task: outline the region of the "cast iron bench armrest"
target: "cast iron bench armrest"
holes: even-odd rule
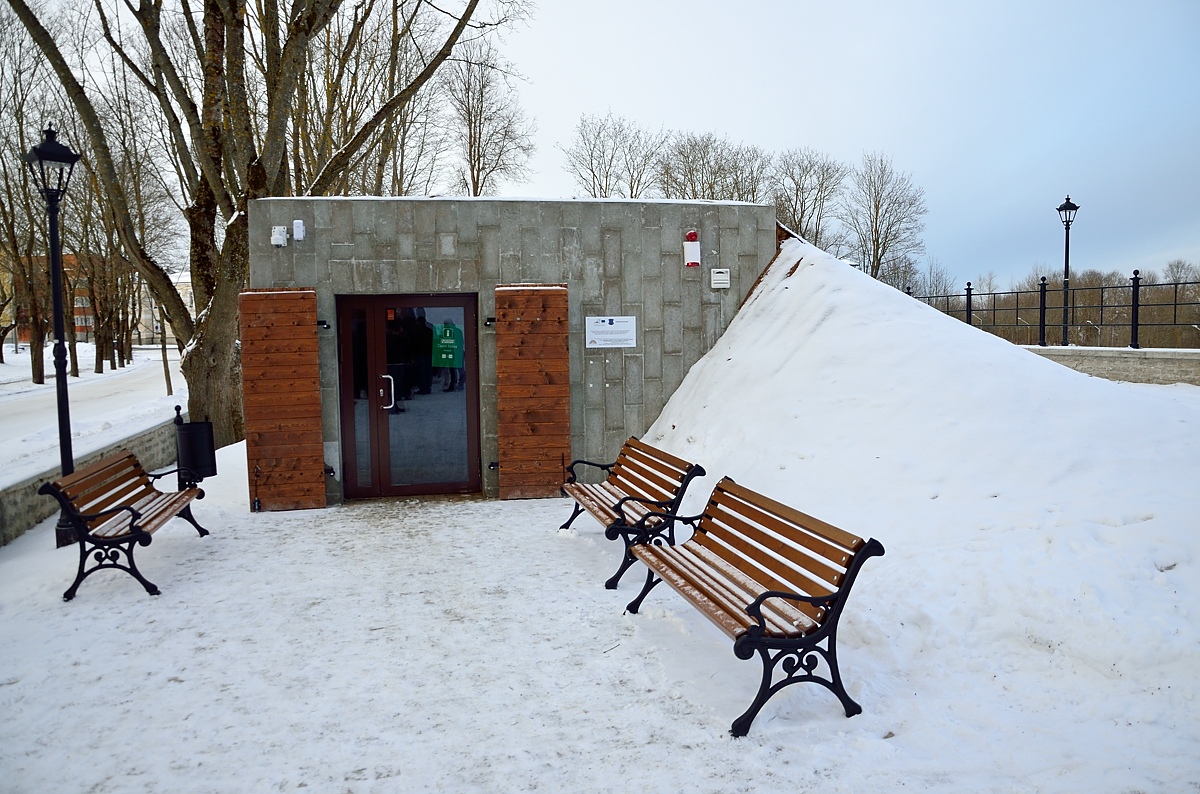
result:
[[[170,470],[159,473],[147,473],[147,478],[153,481],[172,474],[176,474],[181,472],[194,477],[195,476],[195,472],[189,468],[180,466],[175,469]]]
[[[807,603],[815,607],[827,608],[841,595],[841,589],[824,596],[806,596],[795,593],[780,591],[767,591],[762,593],[750,604],[745,609],[746,613],[758,623],[760,629],[765,627],[765,622],[761,612],[763,603],[767,600],[773,598]]]
[[[195,471],[187,467],[180,466],[175,469],[155,474],[147,474],[148,479],[153,482],[163,477],[173,474],[182,474],[186,483],[181,480],[180,483],[181,491],[187,484],[196,489],[197,493],[195,499],[203,499],[205,496],[203,489],[198,488],[197,484],[204,478],[197,475]]]
[[[94,520],[117,514],[122,511],[127,511],[131,514],[130,525],[132,529],[136,520],[141,517],[142,513],[132,506],[124,505],[119,506],[92,514],[79,513],[71,502],[59,489],[54,487],[52,483],[46,483],[38,490],[39,494],[54,496],[69,514],[83,524],[85,530],[87,524]]]
[[[766,591],[759,595],[751,604],[746,607],[746,613],[761,620],[761,605],[770,598],[778,598],[786,600],[802,601],[818,607],[825,607],[837,599],[841,590],[822,596],[807,596],[796,593],[781,591]]]
[[[688,524],[694,531],[698,523],[703,517],[703,513],[693,516],[682,516],[667,512],[654,511],[646,514],[630,528],[637,532],[637,536],[630,542],[635,545],[648,543],[660,534],[661,526],[657,524],[651,528],[648,522],[652,519],[656,518],[669,525],[677,523]]]
[[[654,511],[646,514],[633,525],[633,528],[640,529],[649,529],[647,521],[652,518],[659,518],[688,524],[694,527],[699,520],[704,517],[704,513],[698,514],[694,516],[682,516],[673,513],[660,511]]]
[[[92,514],[86,514],[74,513],[81,520],[88,523],[96,519],[114,515],[123,511],[130,512],[130,529],[133,530],[136,525],[135,522],[142,517],[143,513],[132,506],[127,505],[123,505],[111,509]]]
[[[577,482],[577,476],[575,469],[575,465],[585,465],[597,468],[607,472],[611,471],[616,462],[605,464],[598,463],[581,459],[576,459],[571,462],[567,468],[569,476],[565,484]]]
[[[647,505],[652,505],[664,508],[669,508],[671,500],[654,500],[646,497],[632,496],[626,496],[613,503],[612,508],[618,515],[617,521],[605,530],[605,535],[608,540],[617,540],[622,531],[636,530],[637,528],[646,529],[649,525],[643,525],[643,521],[652,516],[662,516],[673,517],[670,513],[658,511],[646,513],[632,526],[625,521],[625,514],[622,508],[627,502],[634,502]]]

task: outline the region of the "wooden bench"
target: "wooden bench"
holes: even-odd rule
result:
[[[759,691],[749,708],[731,724],[732,735],[744,736],[760,709],[773,694],[793,683],[814,682],[831,690],[840,700],[848,717],[861,713],[861,707],[849,697],[842,683],[836,656],[836,632],[845,601],[864,560],[885,553],[878,540],[865,540],[725,479],[718,482],[702,515],[675,519],[694,528],[691,538],[677,545],[665,544],[651,532],[633,541],[632,554],[648,566],[646,585],[626,609],[635,614],[648,592],[663,580],[733,639],[735,656],[746,661],[758,652],[764,667]]]
[[[630,552],[631,545],[640,532],[652,532],[674,541],[672,516],[677,512],[689,482],[695,477],[706,474],[703,468],[630,437],[622,447],[615,462],[606,465],[583,460],[574,460],[567,468],[569,476],[560,491],[577,502],[571,516],[559,529],[566,529],[585,510],[605,527],[605,535],[610,540],[622,539],[625,547],[622,561],[615,574],[604,583],[606,588],[615,589],[624,573],[635,561]],[[576,466],[590,466],[607,472],[607,477],[603,482],[591,484],[579,482]],[[642,521],[641,531],[632,527]]]
[[[112,568],[126,571],[140,581],[150,595],[159,595],[159,589],[140,574],[134,561],[133,550],[135,545],[149,546],[154,532],[177,516],[191,523],[202,537],[210,533],[193,518],[190,502],[205,495],[199,487],[189,487],[174,493],[164,493],[155,488],[151,481],[180,470],[149,476],[132,453],[122,450],[78,471],[42,486],[38,493],[55,497],[62,507],[62,514],[70,523],[79,546],[80,559],[75,581],[64,594],[64,600],[71,601],[83,579],[98,570]]]

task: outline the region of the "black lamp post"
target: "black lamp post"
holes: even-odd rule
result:
[[[74,472],[69,413],[63,299],[63,282],[59,230],[59,202],[65,194],[75,164],[81,157],[56,140],[56,131],[48,126],[45,131],[43,141],[32,148],[24,158],[33,174],[34,180],[47,205],[49,233],[48,242],[53,312],[53,327],[55,339],[53,354],[56,383],[60,451],[62,476]],[[74,542],[73,533],[68,522],[61,516],[57,528],[57,545],[61,547]]]
[[[1073,203],[1068,194],[1065,200],[1057,209],[1065,229],[1064,273],[1063,284],[1062,346],[1069,345],[1068,332],[1069,264],[1069,231],[1079,206]]]

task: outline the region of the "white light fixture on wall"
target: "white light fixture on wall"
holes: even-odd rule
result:
[[[303,220],[297,219],[293,221],[293,238],[298,242],[305,239],[305,225]]]
[[[276,248],[286,247],[287,243],[287,226],[272,226],[271,243]]]

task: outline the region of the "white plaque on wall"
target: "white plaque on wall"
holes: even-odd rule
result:
[[[636,347],[636,316],[586,316],[585,321],[585,347],[590,348],[617,348]]]

